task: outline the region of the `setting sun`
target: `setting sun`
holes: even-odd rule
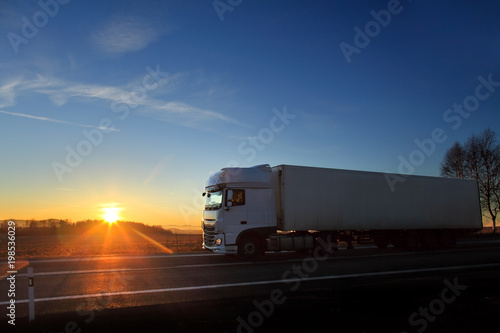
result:
[[[106,208],[102,208],[103,212],[104,212],[103,216],[104,220],[110,224],[114,223],[120,218],[119,215],[119,211],[122,209],[115,207],[108,207]]]

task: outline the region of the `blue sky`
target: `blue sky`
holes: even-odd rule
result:
[[[2,157],[0,218],[68,218],[74,220],[100,217],[103,207],[117,206],[123,219],[155,224],[198,227],[201,216],[201,193],[208,174],[228,165],[291,164],[386,172],[400,172],[436,176],[445,151],[456,141],[462,142],[471,134],[480,132],[489,126],[500,135],[500,2],[406,1],[226,1],[40,1],[2,1],[0,8],[0,153]],[[453,105],[464,105],[460,112]]]

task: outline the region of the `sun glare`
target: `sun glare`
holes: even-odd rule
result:
[[[120,217],[119,216],[119,211],[122,209],[115,207],[109,207],[105,208],[102,208],[103,213],[104,211],[103,217],[106,222],[110,224],[112,224],[116,222]]]

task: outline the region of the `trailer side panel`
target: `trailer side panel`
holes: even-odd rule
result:
[[[403,177],[399,175],[390,175],[381,173],[281,165],[273,168],[277,201],[278,228],[285,231],[294,230],[357,230],[422,229],[482,229],[481,212],[476,181],[422,176],[403,176],[404,181],[396,183],[393,192],[387,181],[390,176]]]

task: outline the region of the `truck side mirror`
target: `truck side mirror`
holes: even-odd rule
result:
[[[227,190],[226,195],[226,205],[225,210],[228,210],[230,206],[231,207],[232,207],[233,193],[233,191],[231,190]]]

